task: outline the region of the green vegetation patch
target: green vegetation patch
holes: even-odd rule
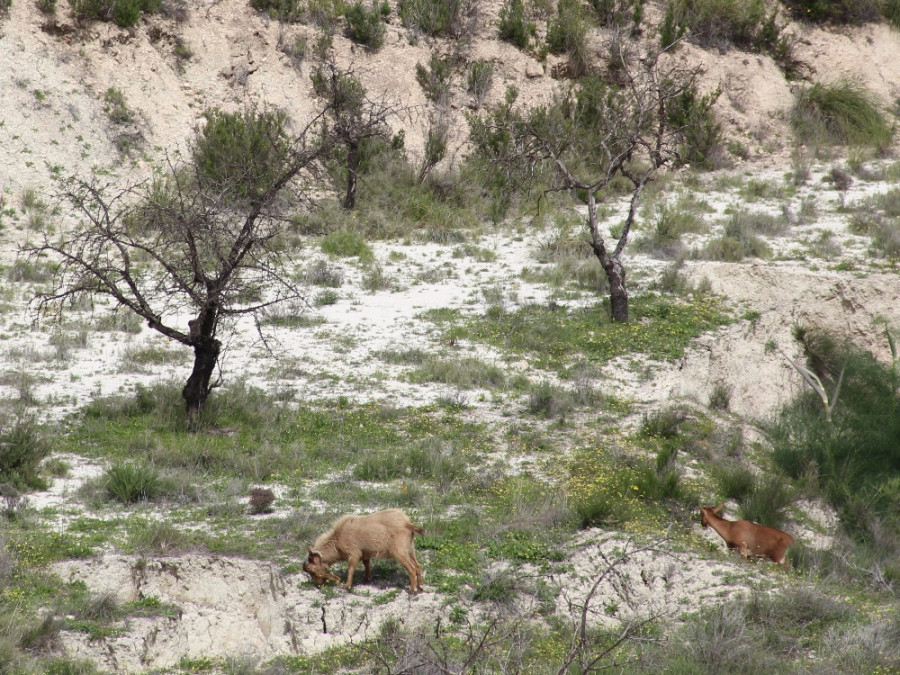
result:
[[[651,359],[669,360],[681,357],[692,339],[706,332],[734,321],[721,299],[707,295],[697,295],[686,298],[677,298],[655,294],[648,294],[631,299],[630,311],[632,319],[629,323],[612,322],[605,305],[582,308],[555,308],[534,304],[512,311],[497,306],[489,308],[484,315],[468,319],[451,312],[427,312],[426,317],[444,327],[446,332],[462,332],[466,337],[496,346],[518,355],[527,356],[535,367],[556,370],[565,375],[575,357],[602,363],[626,354],[642,354]]]

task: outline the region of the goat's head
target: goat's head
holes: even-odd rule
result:
[[[333,574],[330,570],[330,566],[323,563],[321,553],[310,548],[308,552],[308,559],[303,565],[303,569],[319,587],[327,581],[331,581],[340,582],[340,578]]]
[[[700,506],[701,520],[701,525],[705,528],[709,526],[712,515],[717,516],[724,506],[724,503],[714,506]]]

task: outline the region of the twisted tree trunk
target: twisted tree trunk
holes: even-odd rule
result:
[[[217,362],[221,347],[220,341],[214,338],[200,339],[194,345],[194,362],[192,372],[182,391],[182,396],[185,400],[188,416],[192,419],[198,419],[203,406],[211,390],[210,381]]]

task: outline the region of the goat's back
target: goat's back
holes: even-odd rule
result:
[[[352,551],[359,551],[366,557],[385,558],[394,557],[398,551],[407,551],[412,547],[414,534],[420,534],[425,531],[412,523],[401,509],[388,509],[363,516],[352,515],[343,516],[336,522],[332,531],[322,536],[327,540],[333,540],[335,546],[341,553],[348,553]]]

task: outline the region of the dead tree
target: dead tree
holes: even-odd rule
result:
[[[114,189],[93,179],[71,178],[61,186],[61,197],[81,222],[57,236],[46,235],[41,243],[22,249],[27,256],[52,260],[57,266],[52,288],[35,296],[38,316],[58,315],[80,296],[106,296],[115,306],[143,317],[150,328],[194,350],[193,367],[182,392],[190,418],[197,419],[212,388],[212,375],[220,357],[222,325],[242,315],[253,314],[282,301],[302,298],[301,289],[289,278],[287,253],[277,240],[282,232],[291,187],[301,196],[303,179],[313,173],[326,145],[324,137],[308,133],[318,118],[294,138],[286,133],[286,116],[279,111],[228,113],[207,111],[207,124],[196,132],[188,162],[169,162],[163,174],[151,182]]]
[[[516,91],[509,91],[505,102],[485,119],[469,118],[475,151],[497,167],[507,182],[529,185],[538,177],[547,182],[549,191],[566,191],[583,195],[587,208],[586,222],[593,250],[609,281],[612,320],[628,321],[628,296],[623,255],[644,189],[663,168],[679,161],[684,129],[674,124],[671,108],[695,90],[698,71],[666,61],[666,52],[651,46],[641,55],[633,54],[620,34],[614,31],[609,51],[616,58],[605,77],[596,71],[585,76],[546,105],[523,110],[516,106]],[[618,240],[610,247],[599,225],[597,203],[607,197],[611,182],[623,179],[630,187],[630,197]]]

